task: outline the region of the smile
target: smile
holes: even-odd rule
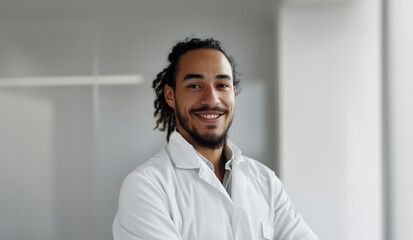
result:
[[[199,116],[206,119],[214,119],[219,117],[219,115],[217,114],[210,114],[206,115],[197,115]]]
[[[215,124],[219,122],[224,114],[225,113],[219,112],[213,112],[209,111],[211,112],[202,112],[194,113],[198,118],[201,121],[207,124]]]

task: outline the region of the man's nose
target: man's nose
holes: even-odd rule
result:
[[[218,105],[220,101],[218,92],[212,87],[206,87],[204,90],[204,92],[201,100],[201,104],[209,105],[213,106]]]

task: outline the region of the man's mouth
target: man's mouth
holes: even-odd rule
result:
[[[198,117],[198,119],[205,123],[210,124],[218,123],[222,117],[225,113],[220,111],[197,111],[193,113],[193,114]]]
[[[200,114],[202,115],[197,115],[199,116],[206,119],[214,119],[219,117],[221,115],[215,114],[210,114],[204,115]]]
[[[218,107],[212,108],[204,107],[200,107],[202,108],[193,109],[192,108],[191,113],[198,117],[199,120],[205,123],[210,124],[215,124],[219,122],[225,114],[228,114],[228,110],[223,108]]]

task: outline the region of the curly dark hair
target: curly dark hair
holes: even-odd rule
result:
[[[178,42],[173,48],[168,57],[169,65],[164,70],[157,74],[156,78],[153,81],[152,87],[155,91],[156,97],[154,104],[155,109],[154,116],[157,119],[155,129],[159,129],[161,131],[167,130],[167,142],[171,134],[176,128],[176,122],[174,114],[174,109],[167,104],[164,94],[164,86],[167,84],[172,87],[175,92],[177,69],[180,57],[189,51],[200,49],[213,49],[218,50],[224,54],[228,60],[231,66],[233,75],[233,84],[235,87],[237,95],[240,89],[236,87],[239,83],[239,76],[235,69],[235,63],[232,57],[226,53],[222,46],[220,41],[212,38],[203,39],[197,38],[191,38],[187,37],[184,41]]]

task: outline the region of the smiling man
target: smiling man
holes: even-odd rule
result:
[[[113,226],[114,240],[159,239],[224,239],[284,239],[309,240],[318,239],[294,209],[283,188],[282,184],[272,171],[257,161],[242,155],[240,149],[227,138],[234,114],[235,96],[239,81],[234,66],[233,59],[224,51],[219,41],[212,39],[188,39],[175,45],[168,57],[169,66],[159,73],[153,83],[156,95],[154,116],[158,117],[156,128],[167,131],[168,144],[158,153],[127,176],[122,186],[119,201],[119,206]]]

